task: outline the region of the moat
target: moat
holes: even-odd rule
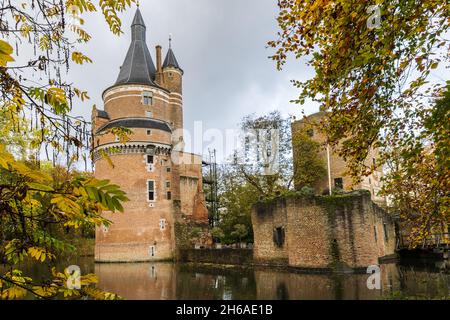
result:
[[[401,298],[441,299],[450,297],[450,274],[447,267],[446,272],[442,268],[442,262],[423,264],[418,263],[386,264],[381,266],[381,289],[368,290],[367,285],[368,274],[334,274],[296,273],[270,268],[252,267],[248,268],[197,266],[186,264],[160,263],[94,263],[93,258],[81,258],[75,262],[59,264],[60,270],[70,264],[79,264],[83,274],[95,272],[99,278],[99,287],[106,291],[114,292],[127,299],[175,300],[179,299],[210,300],[281,299],[304,300],[378,299]],[[29,269],[35,278],[43,277],[42,266],[35,266]]]

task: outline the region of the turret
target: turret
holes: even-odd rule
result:
[[[180,67],[171,46],[171,38],[169,38],[169,48],[166,56],[164,62],[163,67],[164,80],[165,86],[169,91],[177,93],[181,95],[182,93],[182,77],[184,72]]]

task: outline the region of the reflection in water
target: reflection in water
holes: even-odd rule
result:
[[[227,300],[234,299],[238,300],[253,299],[291,299],[296,300],[311,299],[315,300],[354,299],[378,299],[399,292],[408,295],[431,297],[441,297],[449,295],[450,287],[450,275],[432,270],[418,270],[411,267],[400,267],[394,264],[381,265],[381,290],[368,290],[366,283],[369,275],[363,274],[343,274],[337,275],[293,273],[269,269],[241,269],[203,268],[167,263],[138,263],[136,264],[95,264],[95,271],[99,277],[99,287],[104,290],[114,292],[127,299],[188,299],[201,300],[220,299]]]
[[[103,290],[116,293],[127,299],[150,300],[174,299],[212,300],[281,299],[301,300],[306,299],[318,300],[351,299],[378,299],[388,296],[401,294],[407,296],[435,298],[449,297],[450,293],[450,273],[425,265],[420,266],[388,264],[381,266],[381,290],[368,290],[367,285],[368,274],[338,274],[340,275],[294,273],[265,268],[231,269],[192,266],[168,263],[137,263],[95,264],[92,258],[80,258],[76,261],[62,261],[57,269],[62,270],[72,264],[80,266],[83,274],[94,272],[99,276],[99,287]],[[23,269],[34,278],[44,280],[46,276],[45,270],[41,267],[34,264]]]
[[[99,278],[99,287],[106,291],[116,293],[125,298],[135,300],[162,300],[173,299],[176,291],[176,275],[174,265],[166,263],[151,264],[145,263],[134,263],[130,264],[126,263],[108,264],[101,263],[95,265],[95,272]]]

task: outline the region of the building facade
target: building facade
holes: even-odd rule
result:
[[[319,112],[293,122],[291,125],[293,141],[297,133],[301,131],[305,132],[313,140],[319,143],[321,147],[318,156],[321,159],[328,171],[328,163],[330,168],[331,188],[339,188],[345,191],[349,191],[361,189],[370,191],[372,200],[383,207],[386,203],[386,198],[379,194],[382,187],[382,179],[383,175],[382,168],[377,165],[378,153],[378,149],[372,147],[369,151],[366,160],[366,166],[375,168],[369,176],[361,176],[361,181],[356,184],[353,183],[352,178],[347,172],[348,168],[346,161],[337,154],[336,150],[330,147],[328,156],[326,141],[326,137],[317,129],[317,125],[321,122],[324,116],[324,112]],[[314,187],[317,194],[329,193],[329,178],[327,173]],[[295,167],[296,159],[302,155],[296,152],[295,144],[293,144],[294,167]]]
[[[121,187],[127,194],[130,201],[124,203],[124,213],[105,212],[104,216],[113,222],[109,228],[101,227],[96,229],[95,261],[114,262],[168,260],[175,258],[177,247],[177,224],[186,224],[193,222],[201,225],[207,223],[208,215],[202,190],[201,156],[183,152],[183,109],[182,90],[183,72],[170,45],[163,63],[162,59],[162,46],[156,46],[156,67],[146,43],[146,27],[141,13],[138,8],[131,26],[132,40],[116,82],[103,92],[104,110],[93,109],[92,113],[95,175],[99,179],[107,179]],[[126,142],[119,139],[113,129],[122,127],[133,130]]]

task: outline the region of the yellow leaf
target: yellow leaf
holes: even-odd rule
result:
[[[11,55],[13,52],[13,48],[9,43],[5,41],[0,39],[0,66],[7,66],[5,65],[9,62],[15,61],[13,57]]]

